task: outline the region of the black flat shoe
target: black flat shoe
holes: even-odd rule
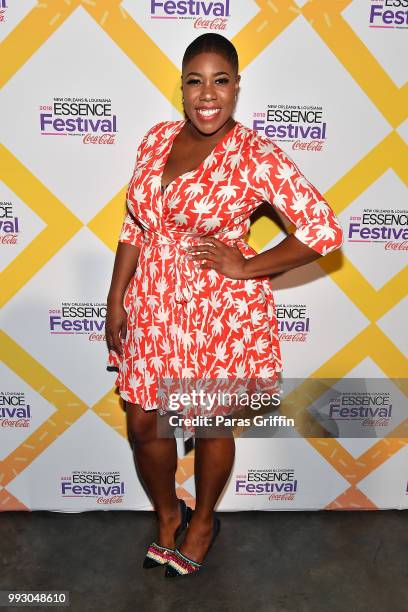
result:
[[[167,577],[185,576],[195,574],[202,568],[204,561],[200,563],[191,559],[179,551],[180,550],[176,547],[174,551],[169,555],[166,568],[165,575]],[[219,518],[214,514],[212,537],[206,554],[207,555],[219,532],[221,523]]]
[[[155,567],[159,567],[166,565],[171,554],[174,553],[174,549],[158,545],[156,542],[152,542],[149,547],[143,562],[143,569],[151,569]],[[192,509],[185,504],[184,500],[180,499],[179,500],[181,512],[181,523],[177,528],[174,535],[175,541],[179,536],[187,527],[191,519],[192,513]]]

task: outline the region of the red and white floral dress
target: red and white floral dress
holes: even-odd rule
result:
[[[119,241],[141,247],[137,267],[126,291],[123,303],[128,316],[122,357],[110,349],[107,366],[119,369],[116,381],[121,397],[128,402],[139,404],[145,410],[157,410],[161,414],[167,410],[162,389],[163,380],[210,379],[276,379],[282,367],[277,324],[271,282],[267,276],[244,280],[232,279],[212,269],[199,269],[195,261],[186,257],[186,247],[198,243],[197,236],[211,235],[229,245],[236,244],[246,258],[258,254],[243,240],[250,227],[249,216],[266,200],[296,226],[294,236],[323,256],[342,245],[343,235],[338,219],[319,191],[304,177],[296,165],[273,140],[237,122],[196,169],[178,176],[162,191],[162,174],[174,140],[187,120],[161,121],[149,129],[140,143],[133,174],[127,190],[127,208]],[[196,413],[193,407],[184,414],[191,416]]]

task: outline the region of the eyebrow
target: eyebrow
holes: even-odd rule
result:
[[[214,76],[217,76],[223,74],[229,75],[229,73],[225,71],[221,71],[214,73]],[[189,75],[195,75],[202,76],[202,74],[198,72],[190,72],[186,75],[186,79]]]

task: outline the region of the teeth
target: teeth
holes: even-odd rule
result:
[[[221,109],[206,110],[202,109],[198,109],[198,112],[206,116],[210,116],[215,114]]]

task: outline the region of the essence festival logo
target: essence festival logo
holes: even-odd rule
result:
[[[371,3],[369,17],[369,28],[394,29],[408,29],[408,0],[371,0]]]
[[[117,131],[117,116],[112,111],[112,103],[110,99],[88,98],[68,98],[54,98],[53,104],[40,105],[40,129],[43,136],[69,136],[82,137],[83,144],[114,144]]]
[[[291,142],[293,150],[321,151],[327,138],[327,124],[324,119],[322,107],[313,105],[298,105],[270,104],[267,108],[266,112],[253,112],[252,129],[261,132],[267,137],[276,141],[287,142]]]
[[[295,476],[294,469],[269,469],[265,470],[259,469],[249,469],[246,475],[237,475],[235,478],[235,494],[242,496],[268,496],[269,501],[279,500],[280,501],[284,500],[293,501],[298,488],[298,482]]]
[[[5,22],[6,20],[6,9],[8,8],[7,1],[5,0],[0,0],[0,22]]]
[[[82,471],[72,471],[71,475],[61,477],[60,490],[62,498],[94,498],[98,504],[107,504],[122,503],[125,492],[125,483],[122,479],[119,471],[106,472]]]
[[[392,417],[392,405],[390,402],[390,394],[387,392],[356,392],[352,393],[340,393],[338,397],[329,401],[329,418],[335,421],[341,422],[350,421],[360,421],[361,427],[386,427],[390,425],[390,421]]]
[[[408,210],[401,210],[364,209],[361,216],[353,216],[349,217],[348,230],[345,231],[346,239],[349,243],[365,243],[381,245],[386,250],[408,250]]]
[[[219,1],[205,0],[167,0],[163,1],[151,0],[150,14],[152,19],[162,19],[171,20],[175,19],[192,20],[195,29],[225,30],[228,24],[228,18],[231,16],[230,11],[230,0]]]
[[[89,341],[105,341],[105,331],[106,303],[67,303],[63,302],[60,309],[49,309],[49,328],[51,334],[66,335],[87,335]]]
[[[278,325],[279,341],[304,342],[307,340],[310,329],[310,318],[307,312],[307,308],[305,304],[294,305],[288,304],[276,304],[276,314]]]
[[[32,416],[31,413],[31,406],[27,403],[24,392],[0,392],[0,426],[6,428],[28,428],[30,425]]]
[[[17,244],[20,231],[19,220],[18,216],[15,215],[13,211],[13,202],[0,202],[0,244]]]

